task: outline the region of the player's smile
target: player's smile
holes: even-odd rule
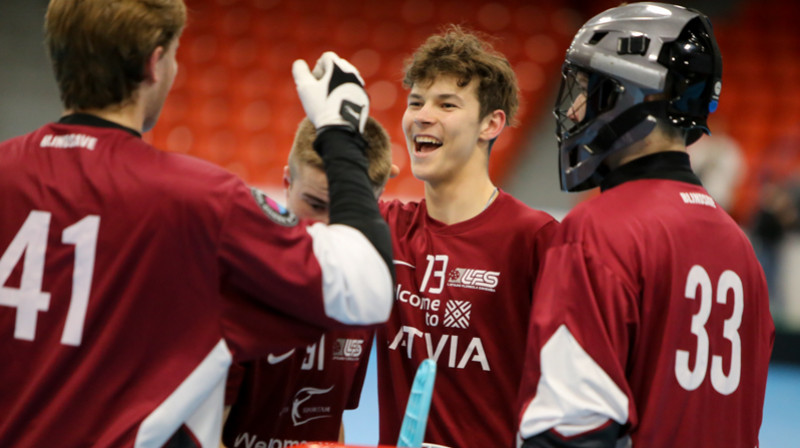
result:
[[[437,138],[429,135],[415,135],[413,141],[414,139],[414,155],[418,157],[425,157],[429,153],[436,151],[440,147],[442,146],[443,142]]]

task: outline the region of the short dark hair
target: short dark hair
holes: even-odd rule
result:
[[[145,69],[147,60],[158,46],[166,48],[181,34],[186,21],[186,8],[183,0],[52,0],[48,7],[45,19],[46,44],[53,67],[64,107],[77,110],[101,108],[130,101],[139,84],[145,79]]]

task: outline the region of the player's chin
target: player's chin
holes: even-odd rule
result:
[[[410,168],[412,173],[415,178],[421,181],[428,182],[434,181],[436,178],[435,171],[431,165],[428,160],[424,160],[416,161],[412,160]]]

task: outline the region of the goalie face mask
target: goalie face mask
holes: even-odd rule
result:
[[[603,163],[608,156],[646,137],[655,128],[657,118],[683,130],[689,144],[709,131],[706,124],[707,115],[716,108],[721,88],[721,57],[707,17],[696,11],[678,6],[660,3],[644,2],[612,8],[589,20],[577,33],[567,52],[562,72],[562,81],[554,112],[559,153],[559,167],[562,191],[581,191],[600,185],[608,170]]]

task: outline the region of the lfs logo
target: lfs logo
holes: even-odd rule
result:
[[[500,272],[474,269],[460,268],[455,268],[450,273],[448,277],[448,286],[461,287],[484,290],[494,292],[497,285],[498,285]]]
[[[355,361],[359,359],[363,352],[363,346],[364,340],[358,339],[338,338],[334,344],[333,353],[333,359],[336,360]]]

